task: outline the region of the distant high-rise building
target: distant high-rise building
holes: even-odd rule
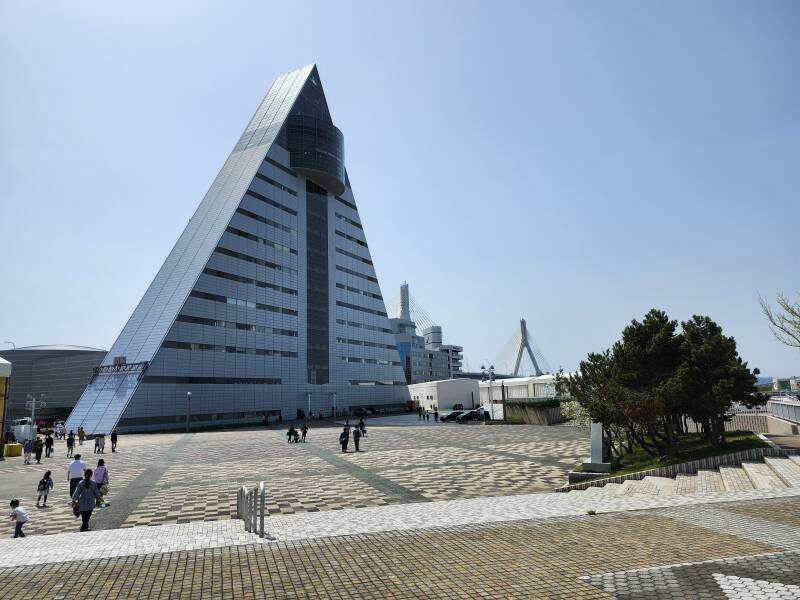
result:
[[[400,293],[400,316],[390,320],[401,362],[403,366],[407,383],[409,384],[455,378],[461,371],[463,346],[447,345],[442,343],[442,327],[438,325],[429,326],[423,330],[423,336],[417,335],[417,324],[411,318],[411,306],[408,283],[402,283]]]
[[[316,66],[311,65],[281,76],[275,81],[201,203],[69,417],[66,427],[94,432],[182,428],[189,413],[192,426],[257,422],[265,414],[289,419],[350,408],[405,405],[408,395],[404,374],[344,162],[344,136],[333,123]]]

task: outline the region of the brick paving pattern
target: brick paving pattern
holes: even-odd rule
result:
[[[274,543],[241,543],[240,539],[223,546],[64,563],[51,563],[0,569],[0,598],[82,598],[89,589],[93,597],[116,598],[421,598],[537,597],[545,598],[797,598],[800,573],[796,568],[800,543],[799,528],[755,518],[744,528],[737,528],[740,507],[776,518],[800,510],[800,498],[706,505],[701,508],[716,515],[711,528],[694,522],[695,507],[450,527],[419,531],[387,532]],[[773,525],[784,530],[783,538],[768,541]],[[144,533],[164,528],[142,528]]]
[[[284,429],[264,429],[120,436],[119,452],[112,454],[108,442],[103,457],[110,471],[110,507],[96,510],[91,522],[94,529],[187,523],[198,520],[230,519],[235,513],[235,489],[264,480],[268,488],[267,506],[270,514],[280,515],[464,498],[547,492],[566,481],[566,471],[588,454],[586,434],[568,427],[503,426],[415,424],[410,425],[375,425],[368,420],[368,436],[362,440],[363,452],[342,454],[338,445],[339,425],[312,422],[307,444],[287,444]],[[67,497],[65,443],[58,441],[54,458],[44,459],[41,465],[23,465],[20,457],[0,463],[0,500],[6,507],[11,497],[20,498],[32,517],[25,530],[32,535],[76,531],[80,522],[72,516]],[[55,489],[45,510],[35,508],[35,490],[39,477],[48,469],[53,471]],[[92,468],[100,457],[92,453],[93,442],[75,448]]]

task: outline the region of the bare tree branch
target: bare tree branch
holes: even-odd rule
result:
[[[765,317],[769,323],[770,329],[777,340],[788,346],[800,348],[800,301],[792,303],[782,292],[777,299],[777,303],[782,312],[775,312],[767,301],[759,295],[760,304]]]

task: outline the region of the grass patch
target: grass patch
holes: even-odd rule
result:
[[[726,432],[726,445],[719,447],[713,446],[698,433],[685,434],[679,437],[678,451],[676,455],[655,457],[648,454],[639,447],[634,447],[633,451],[622,458],[620,468],[610,474],[601,474],[588,480],[628,474],[710,457],[734,453],[747,450],[767,447],[768,445],[755,434],[748,431]],[[582,471],[582,465],[577,465],[574,471]]]

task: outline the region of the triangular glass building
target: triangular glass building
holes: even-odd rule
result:
[[[404,405],[408,397],[405,379],[359,215],[345,169],[343,134],[333,124],[316,66],[311,65],[281,76],[275,81],[198,208],[65,423],[68,430],[83,426],[87,433],[183,428],[190,413],[192,427],[259,422],[265,415],[286,420],[350,409]]]

